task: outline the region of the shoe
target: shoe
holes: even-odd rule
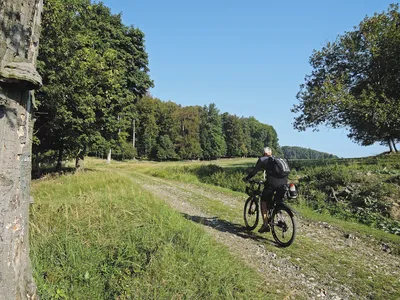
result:
[[[260,229],[257,231],[260,233],[270,232],[270,229],[269,225],[262,225]]]

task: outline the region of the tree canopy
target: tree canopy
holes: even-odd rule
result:
[[[99,142],[105,148],[120,144],[121,138],[120,133],[130,127],[134,114],[134,104],[153,84],[148,74],[148,58],[144,46],[144,35],[139,29],[126,26],[121,22],[121,16],[111,14],[110,9],[101,3],[92,3],[88,0],[46,0],[43,13],[41,49],[38,59],[38,68],[43,77],[44,86],[37,95],[39,106],[35,128],[36,144],[34,152],[57,151],[59,163],[67,157],[83,158],[92,146],[100,148]]]
[[[166,102],[148,95],[138,100],[135,106],[137,118],[136,143],[139,157],[160,160],[193,159],[215,159],[223,157],[229,157],[258,156],[262,154],[262,148],[268,145],[278,153],[281,153],[276,132],[272,126],[260,122],[253,117],[247,118],[232,115],[226,112],[221,114],[219,110],[214,103],[202,107],[198,106],[182,106],[170,101]]]
[[[398,4],[392,4],[386,12],[364,18],[354,30],[340,35],[333,43],[329,42],[320,50],[314,51],[310,59],[310,63],[313,69],[310,75],[306,75],[305,82],[297,95],[299,103],[291,110],[295,113],[301,113],[295,118],[294,127],[300,131],[310,127],[315,129],[319,126],[324,124],[333,128],[344,127],[349,129],[349,138],[362,145],[370,145],[376,142],[390,146],[391,150],[396,150],[395,144],[400,140],[400,27],[400,16]]]
[[[294,146],[283,146],[282,149],[285,158],[288,159],[329,159],[338,158],[338,157],[332,154],[327,153],[307,148],[300,147]]]
[[[200,113],[201,122],[200,123],[200,142],[202,150],[202,158],[207,159],[212,159],[224,156],[226,152],[226,142],[223,135],[222,126],[222,118],[215,104],[211,104],[208,106],[204,106]]]

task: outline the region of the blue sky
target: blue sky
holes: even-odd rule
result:
[[[347,138],[346,129],[335,130],[321,127],[319,132],[312,131],[300,132],[294,130],[292,125],[295,115],[289,111],[298,102],[296,95],[305,76],[312,71],[308,62],[313,49],[319,49],[329,41],[334,41],[338,35],[351,30],[366,16],[372,16],[374,12],[383,12],[393,1],[379,0],[279,1],[257,0],[244,1],[232,0],[204,0],[200,1],[178,0],[133,0],[105,0],[104,4],[111,8],[113,13],[122,13],[124,23],[140,28],[146,34],[146,48],[149,55],[150,74],[155,83],[155,88],[151,90],[152,95],[164,101],[170,100],[181,105],[207,105],[214,102],[220,111],[246,117],[253,116],[259,121],[273,126],[277,132],[281,146],[300,146],[334,154],[343,157],[360,157],[378,154],[387,151],[387,147],[376,145],[365,147],[359,146]]]

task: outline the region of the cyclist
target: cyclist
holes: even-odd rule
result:
[[[278,173],[276,166],[276,158],[272,154],[272,149],[265,146],[263,156],[259,158],[254,168],[244,179],[246,181],[250,180],[253,177],[260,171],[265,170],[267,175],[267,179],[265,183],[261,198],[261,210],[263,221],[261,228],[257,231],[260,233],[269,232],[270,230],[268,223],[268,207],[272,207],[275,201],[280,201],[284,198],[285,192],[284,186],[288,183],[288,173],[282,172]],[[289,170],[287,164],[285,167]]]

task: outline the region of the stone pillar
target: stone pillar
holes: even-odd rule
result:
[[[41,86],[41,78],[37,72],[35,66],[38,48],[40,20],[43,5],[42,0],[0,0],[0,300],[25,299],[37,299],[36,292],[36,287],[33,281],[29,256],[29,243],[28,238],[31,168],[31,152],[32,128],[31,119],[33,91]]]

